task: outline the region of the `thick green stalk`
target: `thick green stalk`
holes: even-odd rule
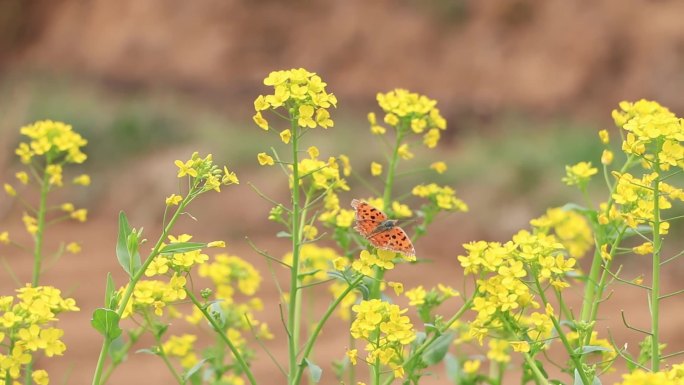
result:
[[[660,195],[659,187],[661,170],[656,156],[655,170],[658,174],[653,183],[653,193],[654,197],[653,210],[654,219],[652,224],[653,240],[652,269],[651,311],[651,350],[651,370],[655,372],[659,371],[660,365],[659,332],[659,316],[660,294],[660,278],[661,260],[660,256],[662,244],[662,239],[660,231],[660,226],[661,222],[659,201]],[[660,152],[660,145],[657,151]]]
[[[291,122],[292,140],[292,173],[293,177],[292,192],[292,219],[291,217],[292,229],[291,233],[292,241],[292,260],[290,284],[290,294],[288,310],[288,339],[289,369],[288,380],[291,385],[297,384],[295,380],[297,376],[297,354],[299,342],[300,327],[299,320],[301,311],[299,283],[300,233],[301,217],[299,176],[298,161],[298,137],[299,133],[296,119],[292,118]]]

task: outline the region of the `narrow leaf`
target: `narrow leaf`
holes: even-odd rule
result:
[[[137,248],[137,242],[135,242],[136,248],[131,252],[131,240],[135,239],[137,240],[137,235],[130,226],[125,213],[121,210],[119,217],[119,229],[116,247],[116,253],[119,263],[129,276],[129,277],[133,277],[137,269],[141,266],[140,257]]]
[[[184,253],[193,251],[201,249],[206,247],[208,243],[194,242],[181,242],[177,243],[167,244],[160,252],[162,254],[169,254]]]
[[[106,281],[105,296],[105,300],[104,304],[105,308],[113,308],[112,299],[114,295],[115,291],[115,284],[113,280],[112,276],[110,272],[108,272]]]
[[[193,375],[202,367],[204,363],[204,362],[208,360],[206,358],[201,360],[183,374],[183,379],[186,381]]]

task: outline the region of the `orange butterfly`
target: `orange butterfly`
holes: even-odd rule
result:
[[[356,211],[355,216],[356,224],[354,229],[371,242],[374,247],[401,253],[407,256],[415,256],[415,251],[414,246],[405,231],[396,225],[397,221],[388,219],[387,215],[366,202],[355,199],[353,199],[351,205]]]

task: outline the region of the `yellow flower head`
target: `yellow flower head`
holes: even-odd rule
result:
[[[273,158],[267,154],[263,152],[258,154],[258,160],[259,164],[263,166],[268,165],[266,166],[271,166],[275,164]]]

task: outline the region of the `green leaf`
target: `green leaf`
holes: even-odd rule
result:
[[[424,352],[422,355],[422,359],[425,364],[429,365],[433,365],[441,362],[444,358],[455,336],[451,333],[445,333],[437,338]]]
[[[164,255],[169,254],[184,253],[193,251],[201,249],[206,247],[208,243],[194,242],[177,242],[179,243],[174,243],[166,245],[159,253]]]
[[[93,312],[93,316],[91,320],[91,325],[107,339],[111,341],[115,339],[121,335],[122,330],[119,326],[119,322],[120,318],[116,312],[110,309],[98,308]]]
[[[276,237],[281,238],[291,238],[291,234],[287,232],[283,231],[281,231],[276,234]]]
[[[612,349],[600,346],[595,346],[588,345],[581,347],[581,349],[576,349],[576,353],[580,353],[582,355],[588,354],[596,352],[609,352],[613,351]]]
[[[137,240],[138,236],[129,225],[125,212],[121,211],[119,217],[119,230],[116,248],[117,259],[122,267],[130,277],[133,277],[141,265],[140,256],[137,249]]]
[[[308,359],[305,359],[311,378],[314,383],[318,383],[320,381],[322,374],[322,369],[318,366]]]
[[[158,355],[158,352],[154,351],[155,350],[144,348],[146,349],[140,349],[136,350],[135,354],[140,353],[155,355]]]
[[[204,363],[204,362],[208,360],[206,358],[201,360],[183,374],[183,380],[186,381],[196,373],[202,367]]]
[[[451,354],[447,353],[444,359],[447,376],[453,383],[458,383],[458,380],[463,376],[458,358]]]
[[[113,280],[112,276],[110,272],[108,272],[107,275],[105,293],[105,300],[104,304],[105,308],[113,308],[114,306],[112,299],[114,298],[115,290],[115,284]]]

